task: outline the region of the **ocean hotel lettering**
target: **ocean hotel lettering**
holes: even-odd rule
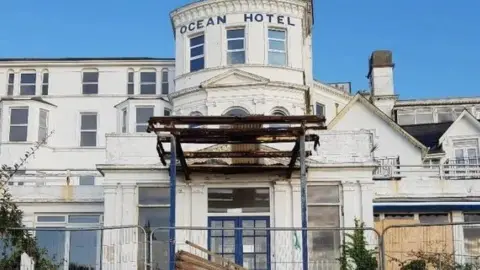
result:
[[[290,17],[281,15],[253,13],[244,14],[244,22],[264,22],[275,23],[283,25],[295,26]],[[209,26],[221,24],[227,24],[227,15],[222,15],[224,16],[211,17],[207,19],[199,20],[192,22],[187,25],[180,26],[180,33],[183,34],[187,32],[198,30]]]

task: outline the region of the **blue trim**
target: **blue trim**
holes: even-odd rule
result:
[[[389,205],[375,206],[373,208],[375,213],[401,212],[405,213],[412,212],[439,212],[462,211],[480,211],[480,205],[457,205],[453,204],[447,205],[397,205],[391,204],[393,205]]]
[[[223,216],[225,217],[220,216],[218,217],[208,217],[208,226],[211,228],[213,221],[233,221],[235,225],[235,228],[242,228],[242,221],[266,221],[266,228],[270,228],[270,217],[266,216]],[[243,265],[243,230],[235,230],[235,236],[234,234],[235,242],[235,253],[234,255],[236,264]],[[271,239],[270,230],[266,230],[266,242],[267,244],[266,248],[267,266],[267,270],[271,270]],[[208,229],[208,249],[212,251],[211,240],[211,229]],[[255,252],[252,254],[266,254],[263,252]],[[253,235],[255,247],[255,238],[260,236]],[[221,239],[225,238],[222,231]],[[222,243],[222,254],[224,247]]]
[[[169,235],[169,239],[170,243],[169,248],[169,258],[170,262],[169,269],[171,270],[175,270],[175,236],[176,216],[176,156],[175,141],[172,137],[171,143],[171,147],[170,170],[170,207],[169,228],[170,226]]]

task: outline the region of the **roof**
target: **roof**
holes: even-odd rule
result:
[[[359,102],[366,106],[368,109],[378,116],[383,120],[396,131],[403,136],[415,146],[419,148],[423,151],[426,152],[428,148],[420,141],[400,126],[387,115],[363,96],[362,94],[358,93],[337,115],[328,125],[328,129],[333,128],[345,115],[353,106],[355,103]]]
[[[65,62],[72,61],[174,61],[176,58],[166,58],[144,57],[55,57],[51,58],[0,58],[0,62],[14,62],[25,61],[38,62],[59,61],[67,61]]]
[[[450,122],[436,123],[420,124],[410,125],[406,125],[400,126],[407,132],[427,147],[431,148],[430,149],[429,153],[438,153],[443,151],[438,143],[440,138],[447,130],[451,126],[453,122],[451,120]]]

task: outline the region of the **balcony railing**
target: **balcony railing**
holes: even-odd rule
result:
[[[379,166],[375,169],[373,177],[374,180],[398,180],[406,178],[426,179],[459,180],[480,179],[480,159],[470,160],[449,160],[443,164],[421,165],[402,165],[394,162],[392,158],[390,161],[394,164],[388,164],[387,161],[381,160]]]

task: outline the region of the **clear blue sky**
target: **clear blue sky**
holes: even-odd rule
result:
[[[367,60],[372,50],[379,49],[389,49],[393,51],[395,64],[395,86],[402,99],[417,98],[464,96],[480,96],[480,87],[477,81],[480,77],[480,0],[419,0],[315,0],[314,53],[314,73],[316,78],[324,82],[351,81],[355,90],[367,88]],[[174,41],[169,16],[170,10],[192,1],[186,0],[27,0],[4,0],[0,9],[0,24],[2,28],[0,42],[0,57],[133,56],[174,57]]]

